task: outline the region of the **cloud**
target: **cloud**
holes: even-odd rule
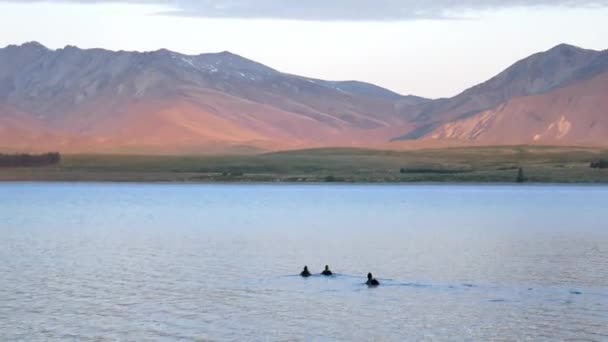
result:
[[[448,19],[457,17],[457,13],[470,10],[478,10],[499,9],[517,7],[536,7],[540,6],[573,8],[608,7],[608,0],[106,0],[47,0],[44,2],[67,2],[87,4],[113,3],[153,4],[169,6],[167,12],[162,14],[215,18],[237,18],[310,20],[325,21],[334,20],[357,21],[397,21],[429,18]],[[16,2],[42,2],[42,0],[0,0]]]

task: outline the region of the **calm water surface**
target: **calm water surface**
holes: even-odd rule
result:
[[[52,184],[24,184],[0,183],[0,341],[44,341],[53,340],[190,341],[361,340],[573,340],[608,341],[608,187],[548,186],[377,186]],[[339,276],[303,279],[296,275],[306,263],[316,273],[327,263]],[[367,271],[373,272],[384,285],[371,290],[362,284]]]

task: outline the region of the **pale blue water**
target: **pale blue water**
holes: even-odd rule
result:
[[[608,341],[608,186],[417,186],[85,184],[0,184],[0,341],[98,340],[119,341],[161,340],[168,341],[382,340],[569,340]],[[333,278],[313,277],[304,280],[297,275],[305,264],[318,273],[326,263],[339,275]],[[365,273],[372,271],[384,285],[372,290],[363,285]]]

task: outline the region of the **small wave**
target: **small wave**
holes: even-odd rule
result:
[[[420,288],[430,288],[431,286],[432,285],[417,283],[393,283],[388,282],[383,284],[383,285],[388,286],[409,287]],[[381,282],[382,284],[382,279]]]

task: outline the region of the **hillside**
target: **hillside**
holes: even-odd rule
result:
[[[584,82],[601,74],[608,71],[608,51],[599,52],[562,44],[544,52],[535,54],[516,63],[488,81],[473,87],[452,98],[446,99],[441,99],[423,104],[414,110],[408,108],[405,114],[409,116],[411,122],[417,123],[417,128],[395,139],[397,140],[415,140],[430,135],[434,135],[433,130],[445,123],[462,120],[488,110],[493,110],[514,99],[542,94],[580,82]],[[496,142],[510,144],[516,143],[521,140],[515,138],[517,132],[505,127],[505,131]],[[575,113],[579,110],[574,107],[569,107]],[[579,143],[579,141],[572,139],[570,143]],[[608,143],[608,138],[602,143]],[[608,120],[607,116],[601,120]]]
[[[527,144],[566,145],[572,142],[582,145],[605,145],[608,138],[608,71],[590,80],[579,82],[567,87],[554,90],[545,94],[515,98],[495,108],[464,119],[444,124],[429,134],[426,138],[441,141],[457,140],[485,145],[502,144],[506,142],[510,144]]]
[[[189,56],[166,50],[147,52],[110,51],[99,49],[85,50],[70,46],[55,51],[33,42],[0,49],[0,149],[6,152],[59,151],[66,153],[127,153],[168,154],[222,152],[249,150],[274,150],[338,146],[400,149],[405,147],[444,146],[474,144],[512,145],[517,144],[608,145],[606,102],[606,75],[608,71],[608,53],[561,45],[518,62],[493,78],[452,98],[433,100],[415,96],[404,96],[371,84],[355,81],[327,81],[284,73],[240,56],[227,52]]]

